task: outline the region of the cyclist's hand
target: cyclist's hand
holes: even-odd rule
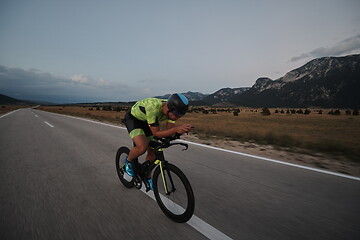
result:
[[[178,126],[176,130],[177,130],[177,133],[182,134],[189,132],[191,128],[191,124],[183,124],[185,125]]]

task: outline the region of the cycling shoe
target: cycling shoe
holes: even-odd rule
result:
[[[150,178],[146,179],[146,181],[149,185],[150,190],[154,191],[153,190],[153,185],[152,180],[153,179]]]
[[[135,167],[133,163],[133,162],[128,161],[126,157],[124,160],[125,164],[125,170],[126,172],[129,176],[134,177],[136,175],[135,172]]]

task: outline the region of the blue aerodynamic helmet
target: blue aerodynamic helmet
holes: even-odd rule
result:
[[[173,93],[168,99],[167,104],[169,111],[170,112],[179,117],[183,116],[187,112],[189,104],[188,99],[183,95],[179,93]]]

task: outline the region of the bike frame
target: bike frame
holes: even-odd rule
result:
[[[170,172],[168,170],[168,175],[171,183],[172,189],[173,190],[169,191],[167,182],[165,177],[164,170],[164,165],[168,164],[167,163],[164,156],[163,148],[162,148],[160,143],[158,142],[154,142],[153,145],[158,145],[156,146],[150,146],[149,148],[153,150],[155,153],[155,159],[154,163],[156,167],[157,164],[160,168],[161,175],[163,182],[166,195],[170,195],[171,192],[174,192],[175,189],[174,186]],[[147,174],[153,170],[154,168],[155,167],[151,168],[151,166],[148,172],[147,170]]]
[[[151,164],[148,169],[147,169],[143,172],[141,172],[137,175],[139,176],[141,180],[139,181],[143,181],[146,187],[146,191],[150,190],[148,184],[145,180],[146,176],[155,168],[160,167],[161,176],[162,178],[166,195],[171,195],[169,194],[176,191],[176,189],[174,186],[173,180],[171,176],[170,171],[167,171],[168,177],[170,181],[171,187],[171,189],[169,189],[167,180],[166,180],[164,171],[164,167],[168,162],[165,160],[164,153],[163,149],[175,145],[181,145],[186,147],[182,150],[186,150],[188,149],[188,145],[183,143],[170,143],[170,140],[166,142],[152,141],[149,144],[149,149],[153,150],[155,154],[155,159]],[[136,160],[136,161],[138,165],[143,165],[139,163],[137,159]]]

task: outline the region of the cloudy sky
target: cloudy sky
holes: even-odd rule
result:
[[[154,0],[15,0],[0,0],[0,92],[15,98],[59,102],[130,101],[152,96],[175,92],[198,91],[204,93],[212,93],[224,87],[251,87],[259,77],[269,77],[275,79],[315,58],[326,56],[340,56],[360,53],[360,0],[354,0]]]

